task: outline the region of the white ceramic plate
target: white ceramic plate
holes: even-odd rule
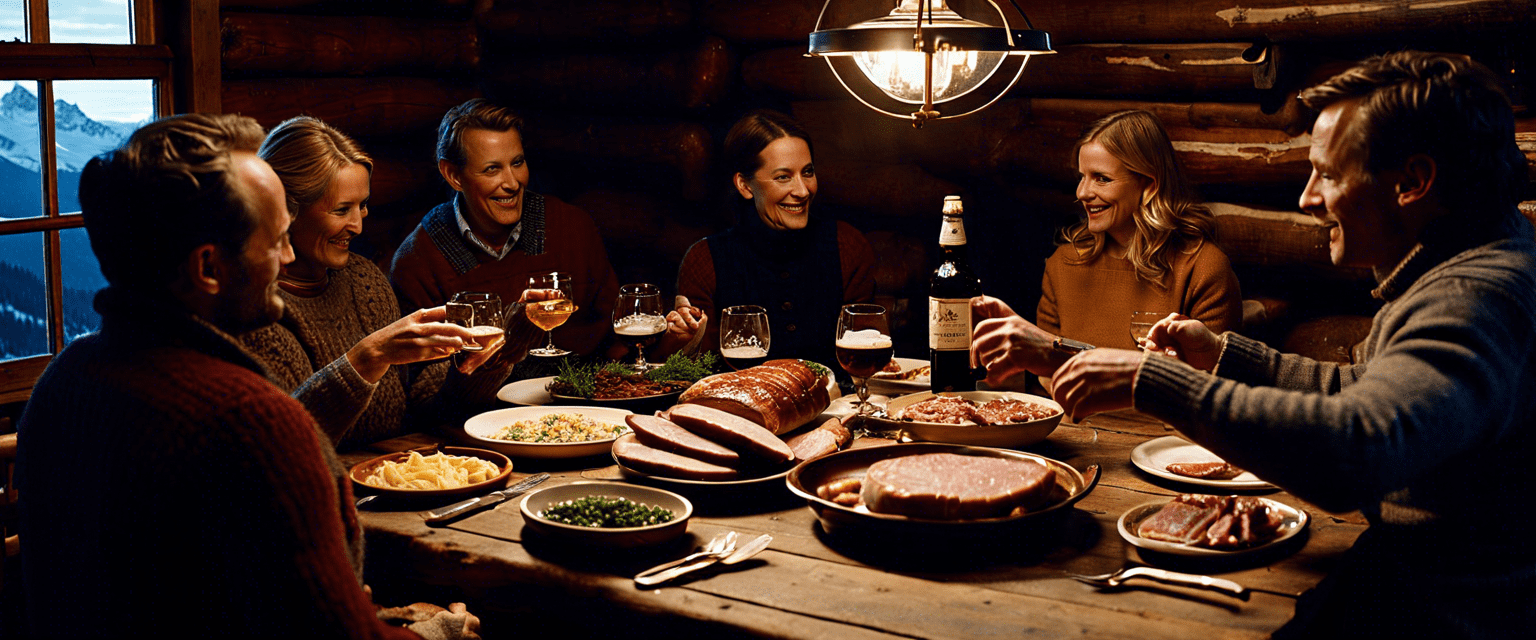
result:
[[[497,398],[506,403],[524,406],[540,406],[553,403],[553,399],[545,387],[554,379],[554,375],[545,377],[520,380],[505,385],[497,392]]]
[[[1130,509],[1122,515],[1118,522],[1117,528],[1121,536],[1133,546],[1170,554],[1186,556],[1214,556],[1229,557],[1248,554],[1277,545],[1295,536],[1307,527],[1310,518],[1306,512],[1269,499],[1257,498],[1282,515],[1283,520],[1277,535],[1273,538],[1261,544],[1236,550],[1220,550],[1143,538],[1135,533],[1140,523],[1156,512],[1170,500],[1160,500],[1139,505]]]
[[[882,378],[878,376],[872,376],[868,381],[871,393],[894,397],[902,394],[929,391],[931,386],[930,377],[925,375],[914,379],[905,380]],[[916,368],[929,365],[929,360],[897,357],[893,359],[900,365],[902,373]]]
[[[1165,436],[1141,444],[1132,451],[1131,460],[1134,465],[1148,473],[1166,479],[1189,484],[1230,489],[1266,489],[1274,486],[1247,471],[1230,480],[1201,479],[1175,474],[1167,470],[1168,464],[1192,462],[1222,462],[1221,458],[1208,450],[1176,436]]]
[[[477,415],[466,421],[464,428],[467,438],[478,446],[495,450],[515,458],[571,458],[604,454],[611,450],[612,445],[617,436],[601,440],[576,443],[527,443],[496,439],[491,437],[504,427],[523,420],[536,420],[548,414],[561,413],[582,415],[601,423],[623,426],[628,431],[624,417],[633,413],[627,410],[602,407],[560,406],[541,406],[537,407],[521,407],[495,410]]]

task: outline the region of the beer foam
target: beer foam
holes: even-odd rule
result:
[[[882,333],[877,328],[845,332],[836,342],[837,347],[856,349],[865,349],[888,348],[892,347],[892,341],[891,337]]]

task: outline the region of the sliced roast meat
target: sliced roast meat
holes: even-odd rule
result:
[[[1172,463],[1167,465],[1166,469],[1171,473],[1183,476],[1203,479],[1224,480],[1230,480],[1242,474],[1243,470],[1228,463],[1219,461],[1217,462],[1200,462]]]
[[[853,435],[839,419],[833,418],[814,429],[796,434],[786,440],[796,459],[802,461],[811,460],[837,451],[851,443]]]
[[[626,467],[644,473],[663,477],[696,480],[733,480],[739,476],[736,470],[650,447],[642,443],[632,434],[626,434],[616,439],[613,445],[614,456]]]
[[[1166,504],[1152,516],[1144,520],[1138,525],[1136,534],[1144,538],[1182,544],[1190,544],[1200,540],[1207,530],[1220,516],[1223,505],[1221,497],[1184,494]]]
[[[1055,484],[1055,471],[1036,461],[942,453],[898,457],[879,461],[869,467],[860,495],[869,511],[920,518],[949,520],[1005,517],[1019,509],[1030,510],[1039,508],[1048,499]]]
[[[753,459],[772,464],[788,462],[794,459],[794,453],[786,443],[768,430],[756,423],[741,417],[712,407],[696,404],[678,404],[670,412],[670,419],[679,426],[703,438],[722,445]]]
[[[666,419],[654,416],[632,414],[625,417],[626,422],[632,429],[639,442],[653,448],[682,455],[699,460],[723,466],[735,468],[741,465],[741,455],[734,451],[693,433]]]
[[[800,360],[770,360],[769,362],[740,371],[720,374],[701,379],[679,397],[679,403],[705,405],[749,420],[776,434],[788,433],[812,420],[829,406],[831,401],[825,377]]]

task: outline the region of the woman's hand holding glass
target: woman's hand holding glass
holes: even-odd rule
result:
[[[465,327],[447,322],[446,306],[418,310],[366,336],[347,352],[346,356],[358,374],[370,383],[376,383],[383,377],[391,365],[401,365],[443,358],[460,351],[465,344],[474,342],[474,334]],[[471,372],[500,347],[500,342],[466,360],[460,366]]]

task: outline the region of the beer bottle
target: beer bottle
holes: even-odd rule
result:
[[[943,220],[939,239],[940,261],[930,280],[929,319],[929,337],[931,374],[931,387],[934,392],[975,390],[975,379],[968,359],[972,335],[971,301],[982,294],[980,281],[967,262],[966,239],[962,218],[962,204],[959,196],[946,196],[943,205]]]

